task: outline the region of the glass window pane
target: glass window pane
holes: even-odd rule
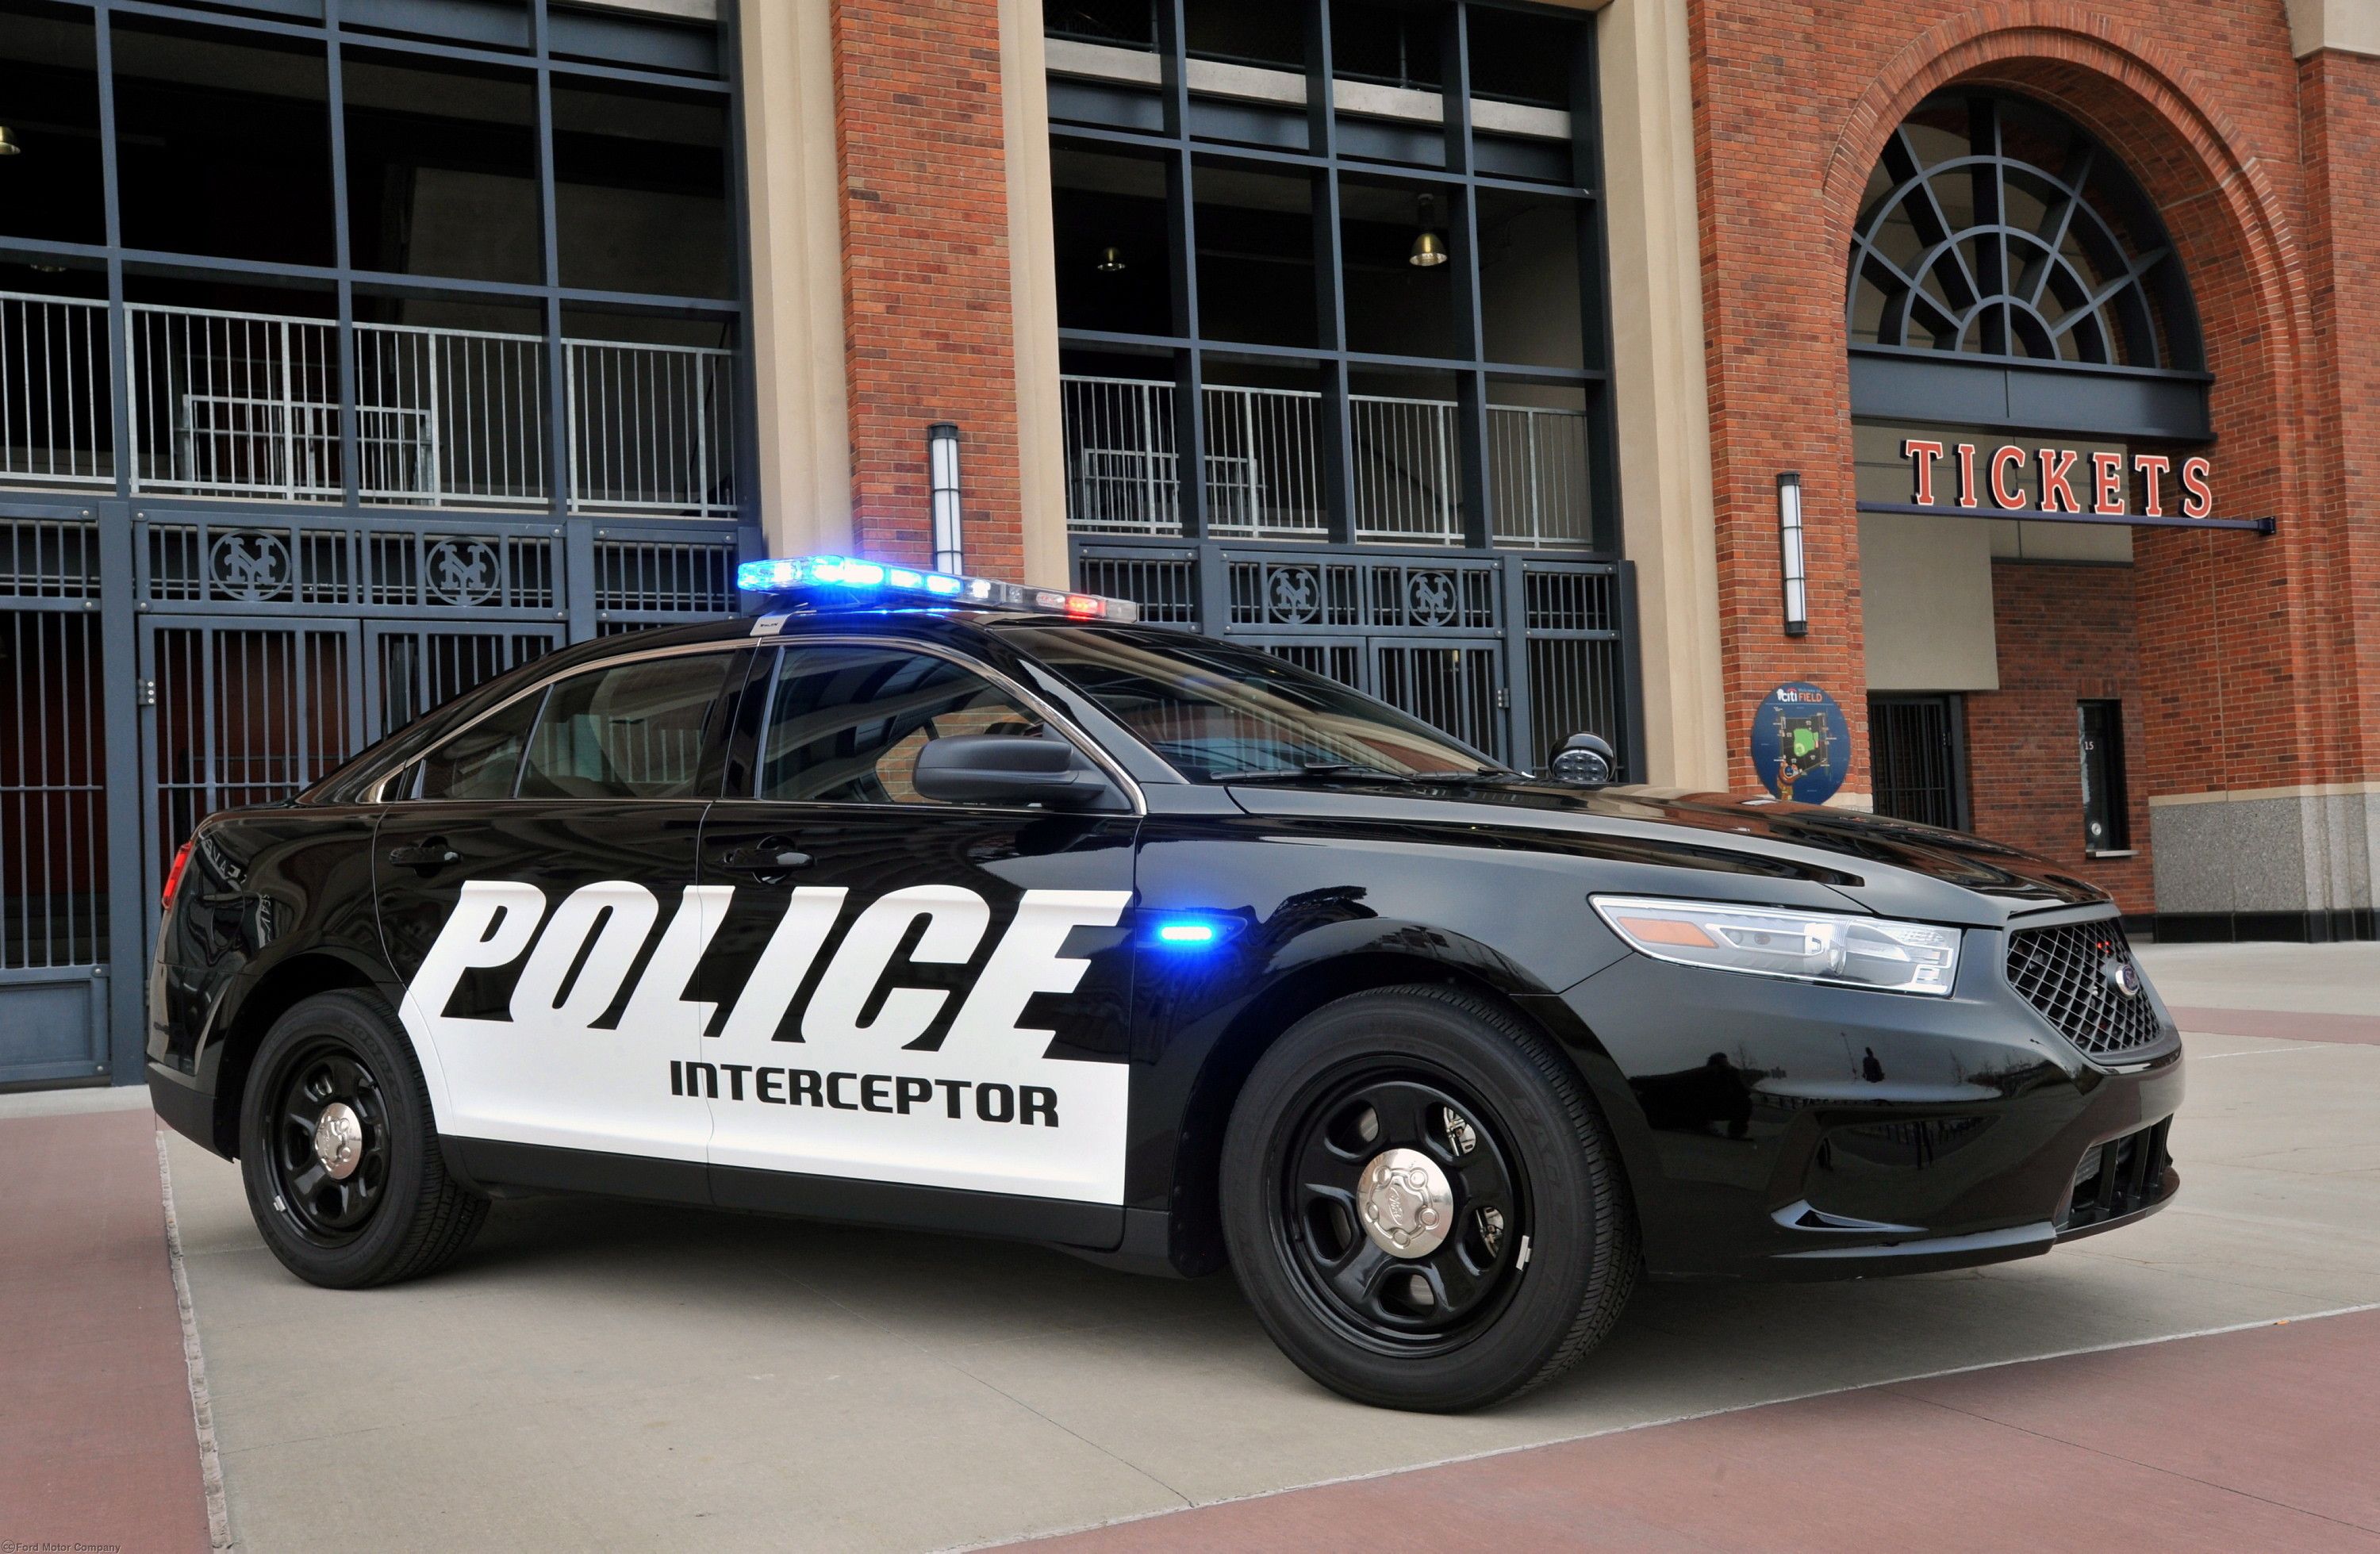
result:
[[[779,802],[927,805],[937,803],[916,793],[912,779],[918,752],[929,740],[960,734],[1043,737],[1042,721],[974,672],[946,660],[892,647],[790,648],[781,656],[763,736],[758,797]]]
[[[20,149],[19,154],[0,158],[0,231],[14,236],[96,244],[104,242],[103,195],[94,30],[85,11],[0,6],[0,57],[7,61],[6,91],[0,95],[0,125],[9,129]]]
[[[1334,0],[1331,9],[1334,67],[1338,77],[1388,85],[1436,90],[1440,80],[1440,42],[1447,7],[1433,4],[1404,4],[1390,0]]]
[[[1062,327],[1159,335],[1172,334],[1172,243],[1167,214],[1167,182],[1164,164],[1153,158],[1091,152],[1061,143],[1051,152],[1059,317]]]
[[[121,219],[126,246],[221,257],[328,266],[334,261],[327,71],[322,47],[119,18],[112,27]]]
[[[1478,238],[1484,358],[1492,361],[1576,370],[1585,365],[1580,230],[1585,209],[1582,202],[1483,189],[1478,194]]]
[[[1248,0],[1184,0],[1186,51],[1191,56],[1292,70],[1303,69],[1305,55],[1305,6]]]
[[[541,704],[540,695],[527,696],[474,724],[428,755],[419,765],[419,783],[414,795],[423,799],[481,800],[511,797],[529,728]]]
[[[630,662],[563,680],[549,691],[534,732],[520,786],[522,797],[660,799],[696,797],[709,718],[732,654],[716,652]]]
[[[1457,266],[1445,260],[1458,236],[1451,230],[1450,200],[1436,185],[1342,176],[1341,188],[1347,340],[1351,350],[1389,355],[1449,358],[1458,355],[1455,323]]]
[[[1043,0],[1044,29],[1049,37],[1151,51],[1155,48],[1155,14],[1150,0]]]
[[[1317,345],[1312,181],[1305,176],[1283,176],[1201,162],[1194,170],[1201,337],[1205,339],[1307,346]]]
[[[543,279],[533,82],[525,75],[424,68],[351,52],[344,55],[351,261],[358,269],[528,284]]]
[[[563,285],[574,287],[674,296],[725,297],[734,296],[735,252],[728,197],[726,107],[720,100],[578,85],[557,84],[552,91],[557,237]]]
[[[1566,109],[1571,107],[1572,62],[1586,35],[1585,29],[1567,19],[1474,5],[1466,15],[1474,97]]]

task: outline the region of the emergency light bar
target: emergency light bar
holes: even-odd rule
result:
[[[750,561],[738,565],[736,578],[739,589],[762,594],[802,593],[809,602],[831,609],[840,602],[853,608],[882,604],[887,595],[914,595],[920,601],[1033,611],[1126,624],[1139,620],[1139,606],[1133,601],[1042,589],[989,578],[957,576],[835,555]]]

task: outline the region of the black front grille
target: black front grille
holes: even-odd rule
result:
[[[2171,1119],[2094,1147],[2079,1163],[2066,1212],[2058,1228],[2070,1231],[2134,1212],[2157,1202],[2164,1194],[2171,1164],[2168,1143]]]
[[[2010,982],[2078,1048],[2093,1057],[2121,1053],[2153,1045],[2160,1036],[2145,982],[2118,920],[2112,919],[2014,931],[2010,936],[2007,967]],[[2128,969],[2136,990],[2128,995],[2116,979]]]

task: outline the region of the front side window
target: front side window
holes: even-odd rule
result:
[[[1220,783],[1274,774],[1330,771],[1396,776],[1468,776],[1497,769],[1487,758],[1380,701],[1257,650],[1148,628],[1050,626],[1011,627],[1019,646],[1077,686],[1190,781]]]
[[[529,731],[542,701],[541,694],[532,692],[477,722],[433,750],[419,763],[417,781],[399,783],[397,790],[421,799],[466,801],[508,798],[512,795]]]
[[[788,647],[780,656],[763,725],[757,797],[776,802],[929,805],[938,803],[917,793],[913,779],[918,752],[930,739],[963,735],[1043,737],[1042,719],[977,672],[947,660],[897,646]]]
[[[524,798],[672,799],[698,796],[710,717],[733,654],[709,652],[625,662],[565,678],[549,687],[531,734],[517,793]]]

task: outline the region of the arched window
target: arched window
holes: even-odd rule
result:
[[[1891,136],[1867,184],[1850,258],[1848,322],[1852,346],[1926,350],[2039,363],[2196,373],[2204,355],[2186,281],[2155,208],[2118,158],[2069,119],[2042,104],[2003,94],[1952,91],[1928,98]]]

